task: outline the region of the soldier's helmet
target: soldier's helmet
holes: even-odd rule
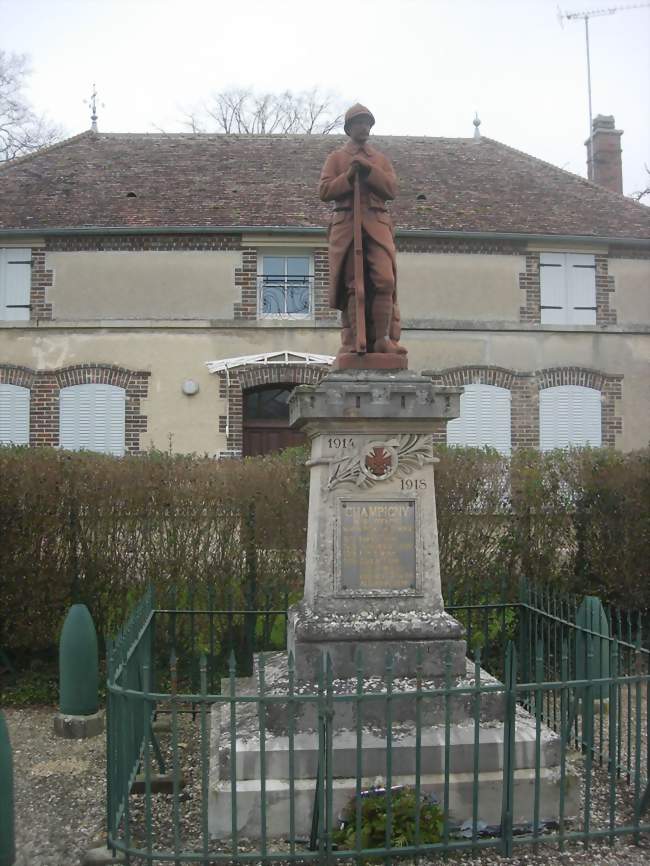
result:
[[[349,134],[349,124],[355,117],[362,116],[370,117],[371,125],[375,125],[375,119],[371,111],[361,104],[357,103],[348,109],[345,115],[344,122],[344,130],[346,134]]]

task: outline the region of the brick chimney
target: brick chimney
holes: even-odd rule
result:
[[[623,131],[615,129],[615,120],[613,116],[606,116],[598,114],[593,120],[591,137],[585,142],[587,149],[588,179],[606,188],[618,193],[623,193],[622,176],[622,164],[620,140]]]

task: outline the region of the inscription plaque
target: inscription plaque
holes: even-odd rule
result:
[[[416,582],[415,527],[415,501],[411,500],[344,501],[340,503],[340,536],[341,590],[390,590],[415,589]]]

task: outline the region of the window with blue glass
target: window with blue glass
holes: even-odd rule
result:
[[[313,278],[312,262],[310,255],[296,255],[264,254],[260,259],[260,273],[258,278],[259,308],[261,317],[310,317],[312,310]]]

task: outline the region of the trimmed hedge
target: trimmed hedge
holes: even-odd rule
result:
[[[91,453],[74,453],[45,449],[1,448],[0,467],[3,494],[0,498],[0,579],[1,583],[0,646],[35,650],[55,644],[66,609],[74,601],[84,601],[93,614],[99,635],[110,633],[123,622],[127,610],[149,582],[154,583],[162,598],[172,598],[182,607],[191,596],[219,609],[286,605],[285,592],[298,592],[302,586],[307,513],[304,456],[290,455],[251,461],[224,461],[151,453],[142,457],[115,458]]]
[[[650,609],[650,449],[628,453],[604,449],[573,449],[542,453],[536,450],[517,450],[509,460],[489,450],[441,448],[436,482],[442,577],[447,596],[458,588],[463,599],[495,591],[506,576],[511,597],[516,598],[519,576],[559,592],[599,595],[602,600],[623,608]]]
[[[308,495],[308,479],[303,449],[292,449],[280,455],[237,461],[159,454],[119,458],[46,449],[0,448],[0,647],[29,652],[54,646],[69,604],[81,600],[90,607],[100,634],[114,631],[145,584],[152,581],[163,594],[174,592],[177,605],[201,600],[217,608],[280,608],[301,595],[303,579]],[[558,590],[594,594],[623,607],[650,608],[650,451],[623,454],[602,448],[555,452],[519,451],[509,460],[490,450],[440,448],[436,489],[444,598],[484,598],[504,585],[514,599],[520,574]]]

